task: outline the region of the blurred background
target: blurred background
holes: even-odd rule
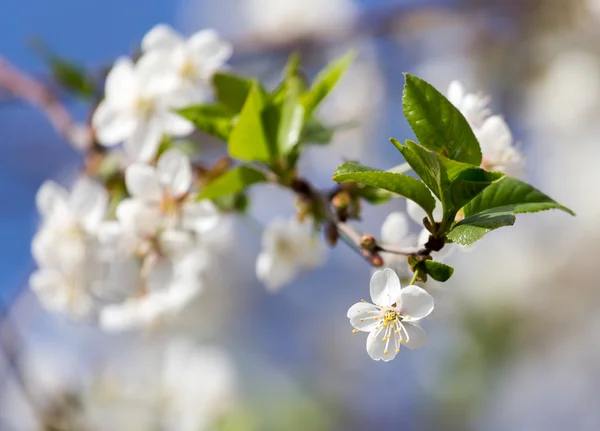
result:
[[[0,430],[180,430],[169,415],[204,414],[184,430],[439,430],[600,430],[600,196],[600,120],[600,0],[145,0],[91,2],[26,0],[2,4],[0,16],[0,326]],[[526,159],[527,180],[576,212],[576,219],[558,211],[520,217],[514,227],[489,234],[472,253],[455,253],[448,261],[457,271],[448,284],[427,286],[436,298],[436,309],[426,325],[430,346],[418,351],[404,351],[389,364],[370,360],[364,349],[364,337],[353,336],[345,315],[349,306],[367,294],[371,268],[342,244],[330,252],[327,265],[303,276],[277,294],[268,294],[254,276],[254,259],[260,248],[258,227],[277,215],[292,215],[293,199],[287,192],[266,187],[254,190],[251,212],[256,220],[231,219],[237,251],[228,250],[208,289],[175,323],[141,333],[105,334],[94,327],[47,314],[27,287],[27,278],[34,267],[29,248],[38,223],[34,200],[36,190],[46,178],[67,184],[82,167],[81,154],[59,133],[43,111],[13,94],[5,76],[14,67],[48,88],[55,88],[38,43],[94,72],[110,66],[116,57],[134,52],[146,31],[164,21],[186,35],[210,26],[234,43],[233,69],[274,83],[290,52],[300,51],[306,71],[313,73],[339,54],[354,48],[359,54],[321,114],[332,123],[353,120],[357,126],[339,133],[330,147],[312,147],[300,164],[302,172],[327,187],[334,168],[346,158],[387,170],[402,161],[387,139],[413,136],[401,112],[402,72],[415,73],[444,92],[451,81],[459,78],[470,91],[491,94],[493,111],[504,115]],[[401,199],[385,206],[365,208],[362,230],[377,234],[388,212],[405,208]],[[57,91],[71,118],[85,123],[91,107]],[[185,392],[187,398],[170,409],[176,397]]]

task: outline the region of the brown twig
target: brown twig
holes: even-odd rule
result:
[[[57,132],[64,137],[72,144],[75,138],[74,134],[80,132],[85,132],[80,124],[73,120],[69,112],[61,102],[57,95],[49,88],[12,64],[7,60],[0,56],[0,87],[3,87],[15,97],[24,100],[37,107],[43,112]]]

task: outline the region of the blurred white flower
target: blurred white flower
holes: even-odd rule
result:
[[[381,240],[384,244],[388,244],[405,247],[415,247],[418,239],[410,233],[410,224],[407,215],[402,212],[392,212],[386,218],[381,228]],[[384,266],[392,269],[401,277],[409,277],[412,273],[409,267],[407,257],[403,255],[393,253],[379,252],[384,260]]]
[[[117,60],[106,78],[105,91],[105,99],[99,104],[92,117],[92,123],[99,143],[105,146],[113,146],[123,142],[126,153],[135,160],[147,162],[154,158],[163,135],[185,136],[193,132],[193,125],[175,113],[173,109],[180,106],[175,95],[178,83],[171,71],[169,63],[164,63],[162,58],[144,55],[134,64],[129,58],[121,58]]]
[[[284,1],[276,0],[249,0],[244,3],[244,12],[251,26],[257,31],[266,35],[275,36],[279,39],[291,39],[308,35],[326,37],[337,32],[341,31],[351,24],[355,16],[356,8],[353,0],[329,0],[325,2],[317,0],[288,0]]]
[[[92,287],[99,270],[96,259],[97,247],[95,236],[106,213],[108,200],[107,193],[103,187],[87,177],[81,177],[75,183],[70,193],[56,183],[49,181],[43,184],[36,196],[37,207],[42,217],[41,227],[32,241],[32,253],[39,268],[30,278],[30,286],[44,305],[54,311],[81,318],[90,316],[95,310],[91,293]]]
[[[102,308],[99,315],[99,324],[105,331],[123,331],[156,327],[178,316],[181,311],[202,292],[204,286],[201,273],[206,269],[207,258],[203,250],[195,249],[186,254],[175,258],[162,257],[158,258],[147,257],[144,262],[146,266],[141,268],[137,283],[132,285],[138,289],[137,295],[131,295],[119,303],[109,304]]]
[[[152,57],[152,63],[159,62],[169,66],[177,84],[174,96],[181,105],[199,103],[206,100],[210,95],[210,80],[213,74],[227,62],[232,54],[233,48],[231,44],[221,39],[217,32],[211,29],[202,30],[185,39],[168,25],[158,24],[147,33],[142,42],[142,49],[147,57]]]
[[[182,152],[176,149],[170,149],[161,155],[155,167],[139,163],[132,164],[125,170],[125,179],[127,190],[132,197],[121,202],[116,211],[118,220],[128,229],[143,237],[154,236],[160,230],[170,229],[173,233],[170,237],[181,247],[186,238],[185,231],[201,234],[207,232],[215,227],[220,219],[220,215],[216,208],[211,202],[207,200],[196,202],[187,198],[193,183],[192,169],[189,158]],[[180,235],[176,236],[176,229]],[[170,246],[167,241],[165,245]]]
[[[100,313],[100,324],[103,329],[111,331],[126,330],[155,325],[175,316],[203,290],[202,277],[210,258],[208,254],[211,244],[203,244],[202,237],[218,226],[222,216],[210,201],[195,202],[190,192],[193,182],[191,165],[187,155],[176,149],[170,149],[160,156],[156,167],[137,163],[130,165],[125,171],[125,180],[128,192],[132,197],[121,201],[116,210],[118,222],[106,222],[100,236],[103,255],[108,262],[102,287],[105,296],[110,295],[113,303],[105,306]],[[119,280],[124,281],[120,287]]]
[[[310,222],[301,223],[295,217],[288,220],[275,219],[267,226],[262,235],[262,251],[259,255],[256,262],[256,275],[266,286],[270,291],[276,291],[293,280],[301,271],[314,268],[323,263],[326,255],[326,250],[324,245],[316,235]]]
[[[468,121],[481,146],[483,158],[482,167],[487,170],[494,171],[500,171],[516,177],[523,176],[524,158],[514,146],[512,134],[504,119],[497,115],[491,115],[491,111],[488,107],[490,97],[467,93],[460,82],[455,81],[450,84],[448,91],[448,99],[458,108]]]
[[[410,349],[417,349],[427,344],[427,337],[425,331],[415,322],[429,315],[434,307],[433,297],[423,289],[415,285],[410,285],[402,289],[399,278],[393,270],[387,268],[374,272],[370,282],[370,293],[373,304],[364,301],[354,304],[348,311],[347,316],[354,328],[353,332],[360,331],[369,332],[366,348],[368,353],[373,360],[391,361],[400,350],[400,346],[403,344]]]

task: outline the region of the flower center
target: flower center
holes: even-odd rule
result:
[[[402,316],[395,310],[391,309],[389,309],[385,311],[383,315],[383,319],[384,323],[388,324],[389,323],[395,323],[397,319],[402,320]]]
[[[196,77],[197,73],[196,66],[192,60],[186,59],[182,66],[181,65],[180,73],[181,77],[188,80],[194,80]]]
[[[155,103],[152,99],[148,98],[141,97],[137,99],[135,107],[136,111],[142,116],[147,118],[151,116],[155,109]]]

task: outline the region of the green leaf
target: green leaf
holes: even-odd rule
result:
[[[451,278],[452,274],[453,276],[454,269],[451,267],[442,263],[431,260],[424,260],[419,268],[424,271],[436,281],[444,282]]]
[[[223,72],[214,73],[212,80],[215,91],[215,95],[218,102],[231,109],[233,113],[239,113],[242,109],[249,94],[253,86],[258,84],[251,79]]]
[[[487,233],[495,229],[506,226],[512,226],[515,222],[515,216],[509,211],[498,209],[493,209],[466,218],[457,223],[452,230],[448,233],[447,238],[461,245],[468,245],[473,243],[480,239]]]
[[[576,215],[572,210],[558,203],[543,193],[527,183],[511,177],[505,177],[489,187],[467,205],[465,206],[464,211],[467,217],[492,209],[501,209],[509,212],[513,214],[535,212],[553,209],[559,209],[572,215]]]
[[[250,166],[244,165],[233,168],[203,188],[198,196],[198,200],[205,199],[213,199],[232,194],[242,191],[252,184],[267,181],[266,175],[262,172]]]
[[[455,213],[485,189],[505,175],[501,173],[489,172],[476,166],[452,160],[434,152],[426,149],[411,141],[407,141],[404,146],[394,139],[390,140],[400,151],[413,170],[423,181],[443,204],[444,216],[447,221],[453,221]]]
[[[382,204],[387,202],[395,195],[387,190],[385,190],[375,187],[365,185],[361,185],[357,191],[358,196],[359,196],[371,204],[376,205]]]
[[[333,137],[334,131],[335,129],[326,126],[319,121],[313,117],[307,120],[304,126],[300,140],[302,143],[311,144],[328,144]]]
[[[195,105],[181,109],[177,111],[180,115],[192,122],[197,128],[224,141],[228,141],[233,125],[233,116],[229,108],[223,105]]]
[[[285,97],[279,109],[277,125],[277,146],[279,154],[286,154],[298,143],[304,122],[304,107],[300,104],[299,100],[302,89],[302,84],[300,79],[296,77],[290,77],[286,82]]]
[[[430,215],[435,207],[435,200],[425,185],[420,181],[416,179],[402,174],[380,171],[354,163],[346,162],[339,166],[335,171],[332,179],[337,182],[357,182],[386,190],[390,192],[398,194],[414,201],[425,210]]]
[[[354,52],[350,52],[340,58],[333,61],[317,75],[309,91],[303,95],[301,100],[305,110],[305,118],[310,117],[314,111],[335,86],[355,56]]]
[[[478,142],[472,130],[467,121],[457,108],[432,86],[426,82],[410,74],[406,74],[406,82],[403,97],[404,113],[420,143],[427,149],[441,154],[451,159],[479,166],[482,160],[482,153]]]
[[[265,97],[258,85],[254,85],[251,90],[236,123],[231,132],[229,139],[229,154],[233,157],[243,160],[252,161],[271,161],[277,153],[270,142],[263,126],[263,111],[265,107]]]

